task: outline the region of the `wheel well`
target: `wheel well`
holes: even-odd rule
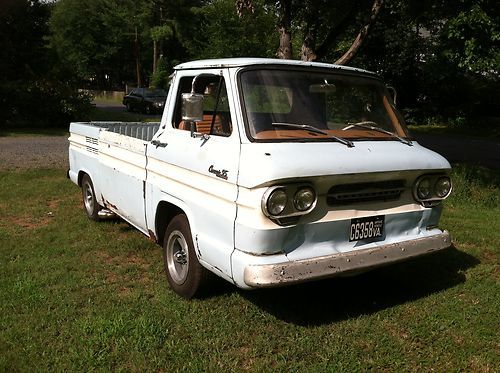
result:
[[[162,201],[158,205],[156,212],[155,221],[155,225],[157,237],[157,242],[161,245],[163,242],[165,232],[168,225],[172,219],[176,216],[180,214],[185,214],[183,210],[176,206],[168,202]]]
[[[82,185],[82,180],[85,174],[86,175],[88,174],[83,171],[79,171],[78,176],[77,183],[78,181],[78,186],[81,187]]]

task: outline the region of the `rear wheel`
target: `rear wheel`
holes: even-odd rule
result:
[[[96,198],[94,189],[93,184],[91,179],[88,175],[84,175],[82,179],[82,195],[84,207],[86,213],[89,218],[96,221],[100,220],[98,214],[101,209],[101,207],[98,203]]]
[[[167,279],[172,290],[179,295],[185,298],[189,299],[200,295],[205,284],[206,285],[210,274],[198,261],[192,240],[190,228],[187,218],[183,213],[173,218],[166,230],[163,246],[163,251],[164,265]]]

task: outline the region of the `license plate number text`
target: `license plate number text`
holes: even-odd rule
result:
[[[370,239],[375,238],[382,237],[384,233],[384,216],[374,216],[370,217],[351,219],[349,234],[349,242],[354,241]]]

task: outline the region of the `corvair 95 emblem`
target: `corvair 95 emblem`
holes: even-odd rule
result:
[[[208,171],[216,176],[225,180],[229,179],[228,178],[228,170],[222,169],[224,170],[219,170],[215,169],[213,165],[211,165],[208,170]]]

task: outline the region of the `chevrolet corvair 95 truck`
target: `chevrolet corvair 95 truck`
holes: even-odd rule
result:
[[[342,275],[348,275],[444,249],[451,245],[449,233],[438,228],[443,201],[451,193],[450,165],[444,158],[413,141],[384,84],[377,75],[363,70],[320,63],[266,59],[222,59],[190,62],[176,66],[160,123],[132,123],[110,122],[71,123],[69,142],[70,179],[82,188],[84,208],[89,218],[97,220],[117,215],[162,245],[166,276],[173,291],[187,299],[200,293],[210,271],[244,289],[279,286]]]

